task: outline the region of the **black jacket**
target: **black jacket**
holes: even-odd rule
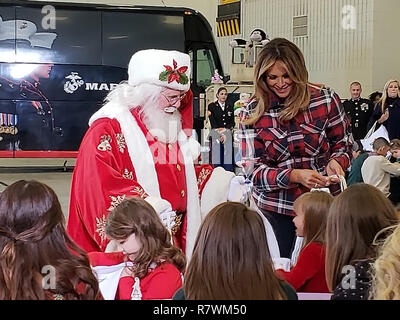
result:
[[[224,128],[231,129],[235,126],[234,114],[234,110],[233,105],[228,105],[230,104],[225,103],[225,107],[223,111],[218,102],[209,103],[208,110],[211,114],[209,116],[210,123],[212,129],[220,128]]]
[[[391,140],[396,138],[400,140],[400,98],[396,97],[397,98],[389,98],[389,96],[385,102],[385,110],[388,109],[389,111],[389,118],[383,123],[388,132],[389,138]],[[372,127],[373,123],[381,117],[382,113],[381,105],[382,104],[378,103],[375,108],[370,120],[369,127]],[[377,125],[376,129],[379,127]]]
[[[370,272],[371,268],[371,264],[373,263],[372,259],[367,259],[363,260],[360,260],[351,265],[354,267],[355,275],[354,282],[355,283],[351,283],[350,278],[342,279],[343,283],[339,283],[339,284],[335,289],[331,298],[331,300],[368,300],[372,280],[372,276]],[[347,272],[347,277],[350,277],[351,273]],[[354,288],[350,285],[354,284]]]
[[[369,120],[372,114],[374,109],[373,105],[371,101],[367,99],[359,98],[361,99],[355,100],[349,99],[344,101],[343,104],[346,113],[350,120],[352,133],[354,140],[360,140],[364,138],[367,132],[367,128]]]

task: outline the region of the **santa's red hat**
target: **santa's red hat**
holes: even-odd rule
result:
[[[128,68],[128,84],[135,86],[144,83],[149,83],[170,88],[170,89],[184,91],[188,91],[190,87],[190,57],[188,54],[172,50],[167,50],[150,49],[146,50],[142,50],[137,52],[131,57]]]

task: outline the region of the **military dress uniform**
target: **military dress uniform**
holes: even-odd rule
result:
[[[18,129],[17,127],[18,119],[15,108],[15,102],[13,101],[16,96],[16,88],[18,88],[18,84],[12,82],[5,78],[0,77],[0,150],[14,150],[17,139]]]
[[[370,100],[361,98],[355,99],[357,100],[349,99],[345,100],[343,104],[346,113],[350,120],[352,133],[354,140],[360,140],[364,138],[367,133],[368,129],[368,123],[374,109],[373,104]]]
[[[212,162],[214,165],[223,167],[229,171],[233,171],[233,134],[232,130],[235,125],[234,114],[234,110],[233,105],[226,103],[223,107],[217,100],[216,102],[210,103],[208,107],[210,124],[212,129],[210,135],[211,142]],[[219,143],[219,147],[214,146],[220,135],[215,129],[222,128],[228,129],[224,134],[226,138],[225,143]],[[217,154],[219,152],[219,160]]]
[[[47,98],[40,89],[40,83],[30,78],[20,81],[19,87],[21,100],[17,101],[16,105],[16,109],[18,116],[19,146],[20,150],[53,150],[53,138],[55,134],[61,134],[61,129],[55,127],[53,109]]]

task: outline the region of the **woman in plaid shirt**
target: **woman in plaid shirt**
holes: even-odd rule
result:
[[[256,204],[269,220],[274,229],[282,257],[290,257],[295,235],[295,227],[292,221],[294,216],[293,205],[295,199],[312,188],[330,187],[332,194],[340,193],[339,179],[333,175],[343,175],[351,160],[351,146],[349,123],[338,95],[328,88],[312,84],[308,80],[308,74],[303,55],[296,45],[284,38],[276,38],[268,43],[259,54],[255,68],[255,92],[254,97],[241,117],[239,136],[241,140],[241,153],[248,179],[252,182],[254,187],[252,196]]]

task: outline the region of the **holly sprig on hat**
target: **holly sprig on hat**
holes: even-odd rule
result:
[[[162,81],[168,81],[168,83],[175,81],[180,84],[184,85],[188,83],[188,78],[186,74],[184,73],[186,72],[188,68],[187,66],[177,67],[177,63],[173,58],[173,67],[172,67],[168,65],[164,65],[164,66],[166,70],[162,71],[159,76],[159,80]]]

